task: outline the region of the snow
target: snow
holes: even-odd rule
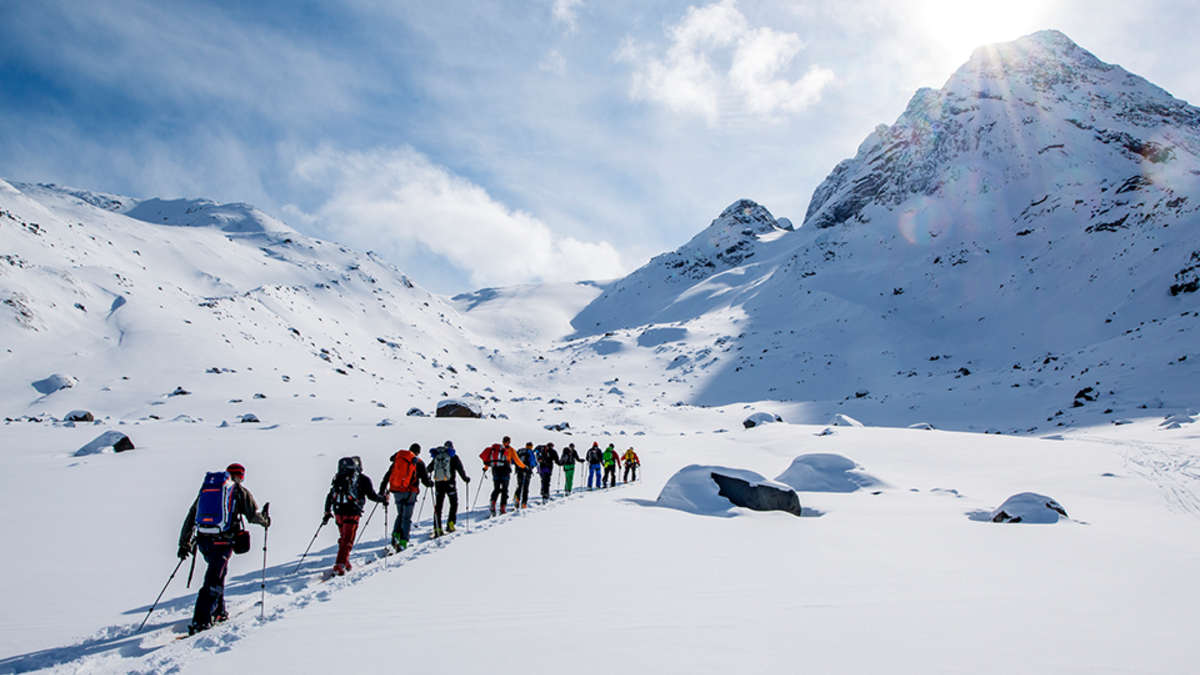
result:
[[[688,243],[622,280],[490,289],[446,300],[376,257],[301,235],[247,205],[133,199],[58,186],[0,182],[0,472],[10,477],[1,493],[0,672],[335,672],[353,663],[410,669],[443,672],[739,672],[751,668],[839,673],[1191,672],[1200,584],[1200,502],[1196,293],[1169,290],[1192,279],[1200,194],[1194,108],[1046,33],[998,48],[996,71],[981,52],[939,91],[921,91],[895,125],[882,126],[830,175],[800,228],[741,199]],[[338,457],[357,454],[377,481],[397,448],[454,441],[469,469],[459,533],[430,542],[431,506],[422,502],[412,549],[375,563],[388,531],[382,508],[366,526],[349,575],[320,583],[336,552],[333,528],[317,528]],[[246,485],[273,513],[269,536],[252,526],[253,549],[232,561],[227,594],[241,615],[199,637],[175,642],[196,597],[181,567],[140,636],[133,633],[176,565],[176,537],[201,477],[236,460],[247,467]],[[608,490],[556,492],[551,502],[487,521],[478,451],[505,436],[559,446],[627,439],[643,460],[640,481]],[[785,483],[801,491],[805,517],[740,509],[718,496],[712,470],[763,484]],[[488,393],[485,419],[450,419],[401,414],[483,391]],[[1033,494],[1027,522],[1053,512],[1055,528],[991,523],[1020,494]],[[757,408],[789,421],[746,430],[738,423]],[[103,452],[120,433],[134,440],[136,452]],[[96,423],[64,423],[60,414],[91,410]],[[1049,495],[1071,518],[1044,508]]]

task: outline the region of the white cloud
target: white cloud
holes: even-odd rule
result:
[[[438,165],[410,147],[361,153],[344,153],[327,148],[299,160],[294,171],[304,181],[330,193],[312,215],[291,207],[292,216],[316,225],[337,241],[355,248],[373,250],[408,271],[407,263],[425,251],[449,262],[476,287],[499,286],[538,281],[571,281],[586,278],[611,278],[627,272],[614,248],[607,243],[592,243],[558,235],[531,214],[512,210],[491,197],[484,189]]]
[[[627,39],[618,52],[617,57],[634,65],[630,95],[636,99],[657,102],[676,112],[702,115],[710,126],[717,126],[723,113],[740,112],[723,110],[723,102],[736,101],[748,112],[770,118],[786,112],[799,112],[820,100],[822,89],[837,81],[832,71],[813,65],[801,79],[793,82],[786,79],[787,71],[805,44],[797,35],[764,28],[753,28],[743,14],[737,10],[735,0],[724,0],[699,8],[691,6],[680,22],[665,31],[670,44],[661,58],[653,54],[654,50]],[[718,58],[731,60],[727,68],[713,65]]]
[[[568,32],[574,32],[576,28],[575,8],[582,5],[582,0],[554,0],[552,12],[556,22],[564,26]]]

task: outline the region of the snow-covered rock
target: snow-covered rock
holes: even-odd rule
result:
[[[47,395],[63,389],[73,388],[78,383],[78,379],[72,376],[61,374],[54,374],[46,378],[30,383],[40,394]]]
[[[841,455],[822,453],[816,453],[797,456],[788,468],[774,480],[785,484],[798,491],[847,493],[865,489],[876,489],[886,486],[883,482],[867,473],[855,462]]]
[[[454,398],[440,401],[437,405],[436,412],[436,417],[442,418],[450,417],[481,418],[483,415],[482,408],[476,401],[464,398]]]
[[[744,428],[748,429],[757,427],[762,425],[774,423],[782,423],[783,419],[779,416],[771,413],[763,412],[759,412],[749,415],[743,422]]]
[[[669,479],[662,489],[656,501],[656,505],[702,515],[730,517],[739,514],[734,510],[737,505],[729,497],[722,495],[723,489],[741,502],[758,506],[773,505],[771,509],[748,507],[757,510],[787,510],[800,516],[800,505],[794,491],[788,486],[768,480],[760,474],[751,471],[718,466],[690,465],[680,470]],[[719,485],[715,476],[727,479],[725,488]],[[759,489],[771,492],[757,495]],[[793,510],[791,498],[795,498]]]
[[[1000,523],[1052,524],[1068,517],[1064,508],[1055,500],[1046,496],[1029,492],[1016,494],[1010,497],[999,507],[991,513],[990,521]]]
[[[75,452],[74,456],[79,457],[102,453],[118,453],[135,449],[134,445],[127,435],[118,431],[112,430],[105,432]]]

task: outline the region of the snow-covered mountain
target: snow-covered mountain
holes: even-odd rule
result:
[[[878,127],[816,190],[802,227],[785,232],[760,205],[739,200],[696,239],[614,283],[574,320],[579,334],[643,334],[649,326],[670,327],[681,340],[660,354],[664,367],[705,372],[694,377],[694,403],[716,404],[770,398],[842,403],[864,418],[894,425],[934,416],[940,424],[959,425],[983,405],[996,415],[993,427],[1006,431],[1067,424],[1087,411],[1119,417],[1146,405],[1191,406],[1200,396],[1194,369],[1200,257],[1200,111],[1117,66],[1103,63],[1057,31],[1044,31],[1014,42],[981,48],[939,91],[920,90],[894,125]],[[740,228],[736,213],[763,225]]]
[[[329,415],[331,404],[378,420],[403,415],[412,405],[431,413],[439,397],[481,392],[494,381],[477,368],[490,357],[455,321],[458,313],[379,258],[300,235],[283,223],[247,205],[218,205],[204,200],[142,201],[52,186],[0,183],[0,233],[5,243],[0,278],[4,320],[0,322],[6,385],[0,389],[2,415],[60,418],[73,408],[116,419],[194,419],[218,402],[231,419],[249,413],[268,423],[282,421],[273,409]],[[57,374],[75,386],[63,389],[33,386]],[[282,398],[301,398],[306,403],[279,405]]]

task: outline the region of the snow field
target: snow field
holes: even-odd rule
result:
[[[1180,636],[1195,628],[1191,609],[1200,595],[1195,515],[1179,507],[1178,491],[1195,495],[1195,480],[1177,474],[1175,482],[1149,480],[1129,458],[1154,450],[1186,453],[1196,440],[1189,429],[1159,431],[1152,420],[1053,441],[930,431],[839,427],[833,436],[817,437],[820,427],[779,424],[719,435],[618,438],[617,449],[634,445],[643,459],[643,481],[606,492],[588,493],[479,525],[441,542],[423,542],[404,554],[362,568],[362,559],[383,542],[382,508],[367,527],[351,575],[316,585],[316,573],[331,565],[337,534],[326,526],[297,579],[286,579],[313,534],[338,456],[360,454],[368,476],[378,482],[391,452],[414,439],[426,447],[452,438],[472,475],[471,499],[480,487],[477,450],[507,433],[518,443],[552,437],[537,428],[501,421],[404,419],[395,428],[332,422],[218,430],[206,425],[141,424],[133,428],[142,441],[134,452],[78,458],[68,455],[98,432],[19,423],[2,427],[4,474],[23,476],[0,494],[8,573],[0,579],[0,592],[20,609],[0,615],[0,672],[22,672],[38,663],[58,672],[229,672],[323,672],[353,661],[455,671],[724,672],[756,666],[850,673],[885,667],[891,672],[1186,672],[1192,655]],[[198,639],[159,645],[120,639],[140,621],[173,567],[178,528],[204,472],[231,461],[247,465],[246,486],[272,509],[266,625],[258,624],[256,609]],[[718,464],[778,476],[795,456],[815,452],[842,454],[890,485],[879,493],[799,493],[809,517],[742,511],[734,518],[705,517],[652,506],[664,482],[687,463]],[[980,516],[1022,490],[1058,499],[1073,519],[1052,526],[981,523]],[[258,599],[262,529],[252,526],[253,549],[231,563],[229,596],[251,602]],[[185,563],[147,629],[188,618],[195,592],[184,589]],[[423,507],[421,534],[428,533],[432,497]],[[577,447],[590,445],[590,437],[574,436]],[[70,646],[91,635],[91,647]]]

